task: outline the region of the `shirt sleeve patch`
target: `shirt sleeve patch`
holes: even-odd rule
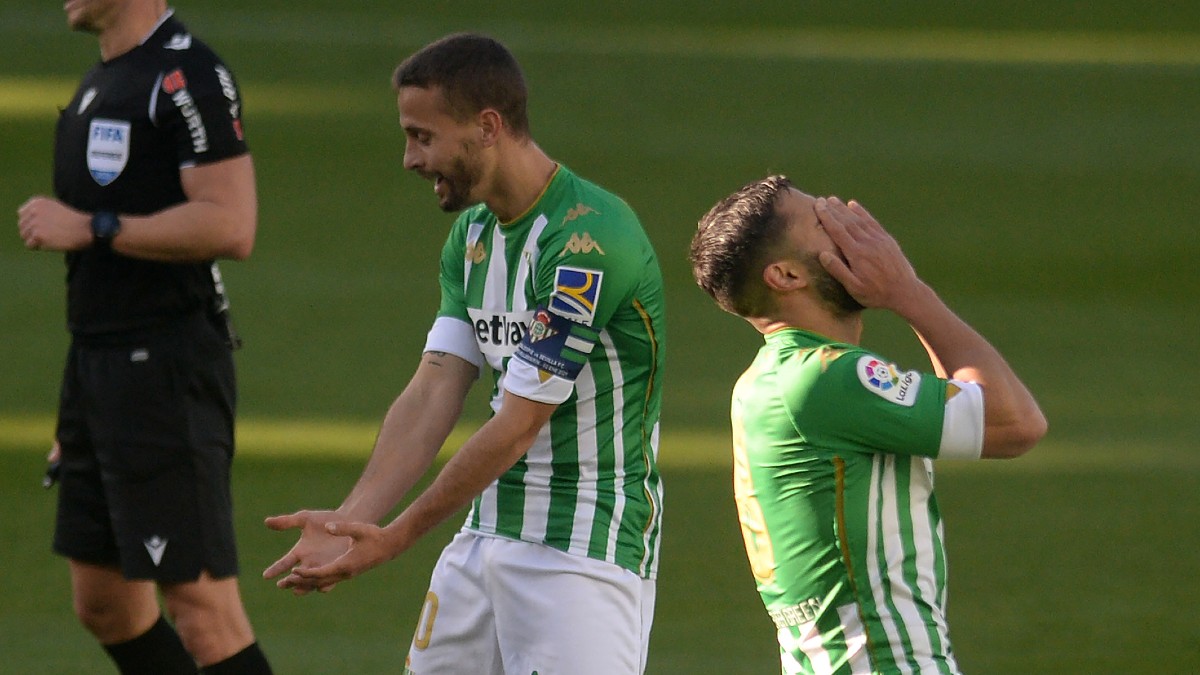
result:
[[[558,266],[555,272],[554,289],[550,299],[549,311],[554,314],[590,326],[594,320],[599,299],[603,272],[594,270],[565,266]]]
[[[544,309],[540,309],[535,312],[527,334],[518,347],[515,358],[538,369],[540,378],[544,383],[551,375],[573,382],[579,375],[599,337],[599,333],[591,328]]]
[[[864,355],[858,360],[856,371],[861,382],[865,388],[885,399],[899,405],[910,407],[915,404],[921,380],[920,374],[915,371],[901,373],[894,364],[884,362],[870,355]]]

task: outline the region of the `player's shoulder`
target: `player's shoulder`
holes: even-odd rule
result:
[[[624,199],[606,188],[573,172],[566,165],[560,168],[562,184],[556,203],[555,214],[557,222],[548,223],[557,229],[571,231],[593,228],[617,231],[642,229],[636,213]]]
[[[829,345],[813,359],[820,364],[820,387],[829,393],[837,392],[853,398],[864,397],[872,401],[880,399],[904,406],[913,406],[923,377],[919,372],[902,368],[896,363],[874,352],[852,345]]]

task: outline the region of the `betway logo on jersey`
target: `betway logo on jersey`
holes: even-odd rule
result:
[[[187,82],[181,69],[176,69],[162,77],[162,88],[170,97],[183,116],[191,136],[193,152],[200,154],[208,150],[207,132],[194,101],[187,89]]]
[[[505,358],[511,356],[516,350],[528,331],[534,315],[533,311],[497,313],[475,308],[468,308],[468,312],[478,345],[485,356]]]
[[[915,404],[921,379],[920,374],[914,371],[900,373],[893,364],[883,362],[870,355],[859,358],[856,368],[859,379],[866,388],[885,399],[903,406],[911,407]]]
[[[90,124],[86,157],[88,169],[95,182],[101,186],[107,186],[118,177],[126,165],[129,156],[131,124],[127,121],[94,118]]]

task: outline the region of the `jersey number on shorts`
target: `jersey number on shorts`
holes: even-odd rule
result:
[[[414,635],[413,642],[413,647],[418,650],[424,650],[429,646],[439,606],[438,596],[430,590],[425,599]]]

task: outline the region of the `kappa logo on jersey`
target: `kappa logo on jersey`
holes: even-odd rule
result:
[[[465,259],[475,264],[482,263],[486,258],[486,250],[482,242],[468,242],[465,251]]]
[[[107,186],[119,176],[125,167],[130,153],[130,140],[131,124],[127,121],[122,121],[97,118],[91,121],[86,156],[88,169],[95,182],[101,186]]]
[[[192,43],[191,34],[181,33],[173,35],[168,42],[164,44],[164,48],[167,49],[177,51],[184,51],[189,49]]]
[[[569,209],[560,224],[560,226],[589,214],[595,214],[599,215],[599,212],[587,205],[582,203],[577,203],[577,205]]]
[[[91,87],[82,96],[77,110],[77,114],[82,114],[85,109],[87,108],[97,95],[98,91],[95,87]]]
[[[601,255],[605,255],[605,253],[598,243],[591,237],[589,233],[585,232],[583,234],[573,233],[561,252],[558,257],[563,257],[569,253],[576,254],[588,254],[594,251]]]
[[[885,399],[903,406],[910,407],[915,404],[920,383],[920,375],[914,371],[901,373],[891,364],[883,362],[871,356],[862,356],[857,363],[857,373],[860,380],[866,388]]]
[[[554,288],[549,307],[550,311],[569,319],[588,325],[594,321],[596,309],[600,295],[600,289],[603,276],[602,271],[564,266],[556,267]]]

